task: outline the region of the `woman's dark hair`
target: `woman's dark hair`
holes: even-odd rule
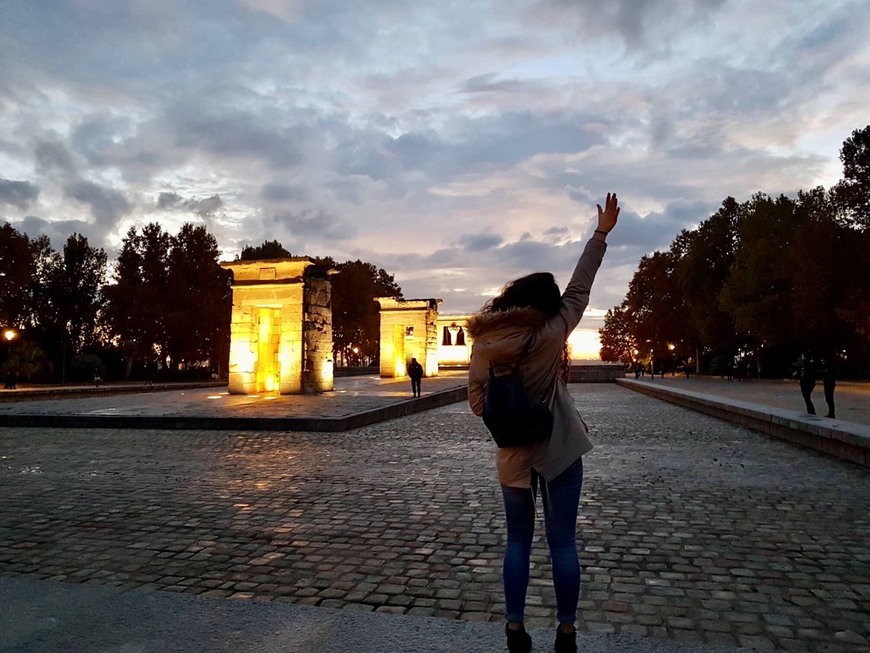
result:
[[[531,274],[508,283],[503,289],[500,295],[489,301],[481,312],[488,313],[504,311],[516,308],[530,308],[538,310],[548,318],[553,317],[558,314],[561,308],[561,294],[553,275],[545,272]],[[563,379],[567,382],[569,378],[571,361],[567,342],[565,342],[560,355],[560,373]]]
[[[503,289],[500,295],[490,300],[484,310],[488,312],[497,312],[517,308],[530,308],[538,310],[548,317],[557,315],[561,307],[561,294],[553,275],[547,272],[537,272],[515,280],[507,284]]]

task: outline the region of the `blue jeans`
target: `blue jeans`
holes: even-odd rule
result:
[[[575,623],[580,585],[580,566],[576,543],[576,524],[583,477],[583,465],[581,457],[549,484],[533,470],[531,488],[519,488],[502,486],[508,534],[503,569],[507,621],[520,622],[524,620],[525,599],[529,578],[530,557],[535,521],[535,502],[538,486],[540,486],[548,545],[551,557],[559,623],[570,624]]]

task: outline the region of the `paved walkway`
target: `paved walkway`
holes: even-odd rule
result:
[[[207,650],[344,651],[351,640],[363,651],[410,650],[376,640],[393,629],[420,651],[502,651],[500,560],[504,535],[499,492],[491,466],[492,447],[483,426],[462,403],[342,433],[3,428],[0,439],[0,651],[108,650],[119,651],[194,650],[210,619],[225,637],[208,640]],[[870,475],[863,469],[610,385],[572,385],[577,404],[591,426],[596,449],[589,455],[580,521],[584,570],[581,609],[585,651],[642,650],[644,646],[751,647],[759,650],[870,652]],[[539,639],[549,640],[555,601],[545,546],[536,542],[527,616]],[[85,605],[123,604],[129,617],[118,624],[97,609],[66,648],[58,645],[73,627],[68,606],[83,601]],[[145,608],[154,603],[203,615],[190,629]],[[170,606],[175,594],[198,596],[188,609]],[[94,404],[87,398],[77,410],[103,410]],[[281,612],[313,605],[327,610]],[[120,407],[137,405],[131,395]]]

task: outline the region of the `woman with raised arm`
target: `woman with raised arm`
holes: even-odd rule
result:
[[[507,539],[503,569],[506,606],[506,634],[509,653],[529,653],[532,643],[523,623],[532,540],[534,536],[536,495],[540,489],[557,605],[556,653],[573,653],[577,650],[575,625],[580,583],[580,568],[576,540],[576,525],[583,474],[582,456],[592,448],[586,426],[576,408],[567,386],[570,364],[566,340],[578,324],[588,304],[593,282],[606,250],[606,236],[615,226],[620,212],[616,194],[607,194],[604,208],[598,205],[598,224],[577,263],[569,284],[561,295],[552,273],[535,273],[510,282],[468,322],[468,331],[473,338],[468,387],[469,403],[474,414],[483,415],[487,384],[493,365],[515,364],[522,375],[522,384],[531,395],[549,404],[554,423],[549,437],[527,445],[496,449],[496,465],[505,505]]]

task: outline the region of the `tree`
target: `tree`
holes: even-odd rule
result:
[[[236,260],[239,261],[248,261],[287,258],[291,258],[292,254],[283,247],[276,239],[272,241],[264,241],[261,245],[256,247],[250,246],[245,246]]]
[[[608,310],[604,319],[604,325],[599,331],[601,347],[600,352],[601,360],[607,362],[618,362],[624,364],[630,364],[634,359],[635,339],[633,335],[633,324],[624,301],[621,305]]]
[[[741,246],[737,253],[731,272],[720,294],[721,303],[734,317],[737,328],[752,344],[767,345],[774,343],[789,346],[799,346],[801,338],[794,319],[794,266],[812,263],[793,259],[793,242],[806,217],[798,211],[795,201],[783,195],[775,199],[758,193],[752,200],[740,230]]]
[[[37,290],[39,283],[42,269],[51,251],[48,236],[42,236],[32,239],[26,234],[20,233],[7,222],[0,229],[0,326],[23,329],[33,324]]]
[[[85,236],[75,233],[66,240],[62,253],[54,253],[47,262],[44,283],[38,295],[37,326],[42,333],[44,347],[52,347],[55,358],[60,357],[65,380],[67,352],[78,353],[97,344],[100,338],[99,319],[104,300],[102,292],[106,274],[107,257],[104,251],[90,246]]]
[[[821,187],[808,192],[800,191],[795,207],[799,224],[792,241],[789,254],[792,261],[791,304],[793,308],[793,332],[803,347],[816,346],[839,349],[842,338],[842,324],[837,315],[837,307],[842,301],[844,285],[849,280],[841,278],[838,258],[842,255],[840,238],[843,227],[838,226],[834,218],[835,212],[829,196]]]
[[[853,131],[851,136],[844,142],[840,154],[840,159],[843,164],[843,178],[834,189],[835,195],[848,223],[862,230],[870,229],[870,124],[862,129]]]
[[[374,301],[374,297],[402,297],[402,291],[392,275],[370,263],[357,260],[335,265],[339,273],[332,276],[333,344],[335,360],[343,362],[375,361],[378,357],[380,336],[379,311]]]
[[[141,234],[133,227],[127,232],[118,259],[114,283],[106,288],[107,305],[106,318],[110,331],[118,346],[126,355],[126,366],[125,377],[129,377],[135,360],[141,361],[147,365],[160,358],[165,358],[168,351],[165,324],[167,296],[170,237],[157,223],[151,223],[143,227]]]
[[[173,363],[187,367],[193,363],[203,363],[207,361],[214,372],[223,376],[228,361],[232,302],[232,274],[218,265],[220,252],[216,239],[203,227],[188,223],[183,225],[178,234],[170,238],[165,324],[168,347]]]
[[[699,366],[701,349],[706,349],[714,353],[733,352],[737,338],[733,315],[721,304],[720,293],[729,275],[740,244],[739,226],[746,209],[746,204],[740,204],[732,197],[727,197],[718,211],[700,224],[696,230],[686,234],[685,253],[679,263],[677,272],[679,289],[683,297],[687,317],[695,336],[696,359]]]
[[[650,356],[663,364],[673,358],[672,350],[678,343],[693,340],[693,335],[686,318],[686,310],[677,277],[677,270],[681,258],[684,240],[681,236],[672,246],[668,252],[655,252],[651,255],[643,257],[631,281],[624,305],[633,326],[634,346],[641,351],[641,357]]]

